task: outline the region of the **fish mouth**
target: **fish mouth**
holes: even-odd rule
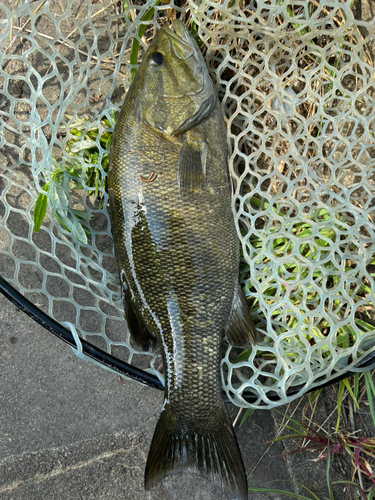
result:
[[[189,32],[180,20],[176,19],[170,28],[165,27],[166,29],[166,33],[170,41],[172,49],[177,58],[181,60],[185,60],[194,55],[196,51],[194,46],[193,41]]]
[[[189,128],[191,124],[201,120],[211,112],[212,108],[216,100],[212,98],[213,92],[212,82],[207,72],[205,62],[201,53],[194,39],[189,31],[179,19],[175,19],[169,29],[166,25],[163,26],[164,32],[169,40],[172,51],[177,58],[181,60],[186,60],[192,57],[191,67],[195,77],[198,88],[179,97],[186,97],[186,95],[207,95],[199,111],[180,126],[172,135],[179,135]],[[171,97],[176,98],[176,96],[171,96],[165,95],[162,97]],[[207,77],[205,75],[206,71]]]
[[[171,28],[170,26],[170,31],[176,35],[177,35],[177,37],[183,40],[186,39],[186,31],[187,31],[183,24],[179,19],[174,19],[176,20],[173,20]]]

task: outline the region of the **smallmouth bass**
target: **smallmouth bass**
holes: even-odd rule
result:
[[[203,58],[193,38],[178,19],[171,30],[164,25],[152,41],[131,84],[115,128],[111,149],[108,181],[111,223],[124,300],[125,316],[133,341],[142,346],[158,341],[162,349],[165,384],[164,402],[151,445],[145,472],[146,489],[170,474],[193,472],[209,479],[219,488],[226,499],[247,500],[247,483],[241,454],[221,395],[219,366],[220,362],[220,345],[224,332],[230,344],[243,347],[254,341],[255,331],[246,302],[238,283],[239,261],[239,246],[231,205],[231,193],[227,162],[227,136],[217,97]]]

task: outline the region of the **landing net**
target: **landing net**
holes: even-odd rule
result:
[[[119,359],[140,367],[162,380],[160,352],[146,353],[133,346],[124,321],[118,277],[107,210],[106,177],[110,139],[118,111],[134,72],[157,28],[178,16],[197,37],[218,92],[227,124],[230,149],[229,165],[234,187],[233,209],[242,246],[241,282],[260,333],[260,344],[248,351],[232,348],[224,341],[225,353],[221,366],[224,392],[238,406],[269,407],[285,403],[347,371],[375,349],[375,150],[374,21],[361,2],[333,1],[226,0],[222,1],[96,1],[59,2],[47,0],[10,7],[7,2],[0,5],[0,274],[31,301],[74,333],[78,344],[81,337]],[[242,396],[247,393],[256,397],[251,405]],[[39,233],[32,229],[40,224]]]

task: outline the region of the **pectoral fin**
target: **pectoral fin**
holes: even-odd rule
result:
[[[191,191],[196,192],[202,189],[205,177],[206,159],[206,155],[207,145],[202,141],[190,141],[187,137],[184,141],[180,151],[179,162],[179,186],[181,191]]]
[[[137,345],[142,347],[144,351],[148,351],[152,345],[155,341],[155,337],[151,334],[150,334],[145,325],[137,313],[135,305],[131,299],[131,294],[129,289],[124,287],[124,291],[123,296],[124,305],[125,317],[129,331],[133,340]]]
[[[251,344],[255,344],[257,337],[256,329],[250,314],[249,309],[239,283],[235,290],[230,317],[225,328],[225,333],[230,344],[237,347],[247,347]]]

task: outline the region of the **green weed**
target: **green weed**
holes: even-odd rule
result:
[[[49,174],[45,173],[45,183],[37,198],[33,212],[34,231],[38,232],[46,215],[48,203],[55,217],[64,229],[75,236],[80,243],[87,244],[90,233],[86,212],[82,210],[75,210],[69,207],[70,190],[84,190],[84,196],[94,195],[99,201],[99,209],[103,208],[104,202],[104,193],[107,189],[107,182],[105,174],[108,170],[110,145],[112,140],[113,129],[117,118],[113,111],[109,116],[102,119],[99,126],[90,126],[87,120],[76,120],[69,129],[70,137],[66,144],[66,155],[62,164],[57,163],[52,157],[54,167]]]

